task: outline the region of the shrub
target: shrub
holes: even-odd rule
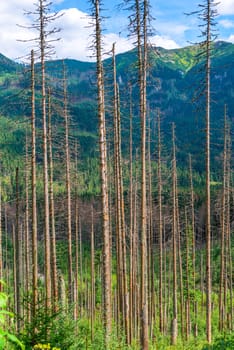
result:
[[[0,293],[0,350],[3,350],[7,348],[7,346],[11,344],[13,348],[18,347],[19,349],[19,347],[23,350],[26,348],[24,346],[17,337],[9,331],[9,325],[7,320],[10,316],[11,320],[14,316],[11,312],[7,311],[7,305],[8,297],[5,293],[1,292]],[[2,285],[5,284],[1,281],[0,280],[0,284]]]

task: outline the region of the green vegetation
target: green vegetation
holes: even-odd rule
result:
[[[22,349],[20,350],[25,350],[25,347],[23,343],[12,333],[9,325],[8,318],[12,319],[14,317],[13,313],[9,312],[8,309],[8,295],[1,291],[0,294],[0,349],[3,350],[17,348],[15,347]],[[4,283],[3,281],[0,281],[1,288],[3,287]]]
[[[162,125],[164,136],[164,144],[167,149],[170,144],[170,137],[168,131],[171,122],[176,122],[177,146],[179,150],[180,164],[185,167],[187,153],[194,154],[194,169],[200,173],[204,171],[203,162],[201,158],[204,137],[202,132],[204,128],[202,110],[196,110],[196,106],[192,101],[193,96],[192,92],[196,86],[195,81],[200,81],[196,57],[197,46],[191,46],[181,49],[171,50],[159,49],[159,55],[154,54],[152,48],[151,61],[151,74],[149,78],[148,97],[152,111],[159,107],[165,115]],[[92,82],[95,76],[95,67],[94,63],[88,63],[71,60],[66,60],[69,98],[69,110],[72,120],[72,128],[75,136],[79,136],[80,154],[82,158],[97,154],[97,129],[95,88]],[[12,129],[16,130],[17,124],[20,133],[22,129],[22,123],[18,120],[26,121],[30,116],[29,72],[25,74],[25,66],[15,63],[3,57],[0,61],[0,97],[2,117],[1,126],[2,139],[11,137],[10,133]],[[233,44],[218,41],[213,52],[212,65],[212,98],[215,102],[212,108],[212,135],[214,139],[219,140],[221,136],[217,133],[222,127],[223,107],[225,103],[230,112],[234,109],[232,84],[234,73],[233,59],[234,51]],[[134,50],[117,56],[117,72],[120,83],[120,98],[126,96],[125,85],[136,78],[136,67],[134,65],[136,54]],[[5,162],[7,157],[11,159],[12,147],[16,148],[18,154],[22,154],[25,134],[18,133],[15,145],[9,145],[7,138],[2,144],[6,150],[10,149],[7,155],[3,149],[2,158]],[[62,61],[50,61],[48,65],[48,74],[52,76],[56,75],[59,80],[62,75]],[[220,141],[213,149],[212,156],[214,167],[216,169],[215,161],[219,155]],[[134,140],[137,145],[139,134],[139,126],[134,116]],[[128,116],[128,107],[125,100],[122,109],[122,115]],[[123,130],[128,130],[128,118],[123,118]],[[105,64],[106,74],[110,71],[110,60],[106,60]],[[128,133],[123,132],[123,145],[127,144]],[[58,90],[59,84],[53,81],[54,89]],[[137,102],[137,95],[133,90],[133,96]],[[56,106],[60,91],[54,101]],[[37,112],[38,124],[41,116]],[[17,123],[13,125],[13,119],[17,119]],[[6,121],[12,120],[7,127]],[[152,112],[152,124],[155,117]],[[108,112],[107,121],[111,118]],[[36,111],[40,111],[39,106]]]
[[[161,350],[185,349],[189,350],[234,349],[233,321],[232,261],[234,252],[233,229],[234,210],[232,161],[230,139],[224,146],[224,104],[229,112],[234,110],[234,44],[218,42],[213,44],[212,59],[212,93],[211,150],[211,204],[212,246],[211,250],[212,272],[212,344],[206,344],[206,298],[205,243],[206,239],[205,182],[205,145],[204,100],[198,106],[194,98],[194,91],[203,77],[197,57],[197,45],[174,50],[150,48],[149,57],[150,68],[147,77],[147,105],[149,109],[147,125],[146,178],[146,242],[144,247],[141,222],[142,212],[141,169],[139,99],[137,49],[116,56],[117,78],[120,95],[118,117],[121,125],[113,126],[113,95],[111,57],[103,62],[105,77],[105,121],[107,140],[99,140],[96,96],[96,64],[71,60],[46,62],[46,86],[51,87],[52,101],[50,107],[46,99],[46,107],[52,118],[52,160],[47,174],[50,181],[48,199],[45,195],[45,155],[43,147],[40,77],[41,64],[36,64],[35,92],[36,128],[36,182],[32,187],[31,103],[30,68],[0,56],[0,117],[1,187],[0,274],[8,284],[0,292],[0,349],[94,350],[140,350],[142,312],[140,305],[146,294],[149,319],[149,348]],[[111,285],[110,290],[104,290],[105,258],[102,233],[104,224],[99,220],[103,209],[100,175],[99,145],[107,145],[107,169],[104,173],[109,182],[105,190],[108,200],[108,223],[110,251]],[[110,312],[111,333],[106,348],[106,331],[104,301],[107,291],[111,299]],[[171,323],[174,316],[175,288],[178,316],[178,341],[176,346],[171,345]],[[68,100],[68,111],[64,109],[63,62],[66,68]],[[172,158],[171,122],[176,124],[176,159]],[[47,247],[45,251],[45,228],[46,198],[49,202]],[[130,100],[129,87],[132,83],[132,143],[130,146]],[[64,117],[69,114],[69,133],[65,135]],[[161,141],[157,130],[159,110],[161,115]],[[36,188],[37,205],[33,208],[33,188]],[[52,277],[46,281],[45,260]],[[159,301],[160,277],[161,271],[163,296]],[[227,139],[233,132],[226,125],[225,130]],[[144,276],[147,282],[145,289],[140,288]],[[190,173],[188,155],[192,156],[192,168]],[[163,309],[162,326],[159,314],[160,305]],[[139,263],[145,258],[145,271]],[[67,137],[69,141],[67,154],[65,147]],[[52,296],[47,298],[47,286]],[[176,246],[177,256],[171,254]],[[176,237],[174,247],[172,230]],[[141,254],[143,245],[147,254]],[[35,265],[38,276],[33,275]],[[33,235],[36,227],[36,243]],[[160,243],[163,249],[159,254]]]

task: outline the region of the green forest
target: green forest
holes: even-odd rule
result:
[[[197,42],[186,47],[168,50],[150,44],[151,24],[150,2],[146,0],[124,0],[121,5],[128,13],[129,25],[128,30],[135,43],[133,50],[117,55],[114,42],[107,58],[102,47],[104,17],[101,0],[90,0],[90,15],[92,19],[94,62],[84,62],[72,59],[52,59],[54,37],[63,35],[56,27],[57,14],[51,10],[52,0],[35,0],[34,27],[38,34],[24,64],[0,55],[0,335],[0,349],[94,350],[159,350],[188,349],[205,350],[234,349],[234,323],[233,268],[234,248],[233,229],[234,203],[232,146],[234,98],[234,44],[218,40],[216,33],[217,4],[212,0],[203,0],[194,14],[200,21],[201,35]]]

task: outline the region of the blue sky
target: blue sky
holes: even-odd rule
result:
[[[196,17],[187,16],[184,14],[198,9],[198,4],[204,0],[151,0],[151,8],[152,15],[155,19],[152,24],[155,31],[154,35],[151,39],[152,43],[158,46],[162,46],[169,49],[188,45],[189,43],[198,41],[199,30]],[[89,16],[89,2],[84,0],[53,0],[53,10],[64,12],[63,17],[59,18],[56,25],[62,29],[60,35],[61,39],[56,45],[56,58],[75,58],[83,61],[87,60],[91,60],[91,52],[87,49],[92,43],[91,37],[92,33],[92,29],[90,26],[91,19]],[[0,40],[1,53],[13,59],[23,56],[31,50],[31,43],[23,43],[17,40],[29,39],[37,35],[26,28],[19,28],[16,24],[30,26],[32,18],[24,15],[24,10],[33,10],[34,4],[37,0],[9,0],[7,1],[2,1],[0,15],[0,23],[1,27]],[[116,42],[116,48],[117,52],[123,52],[132,48],[132,44],[127,37],[127,12],[119,9],[117,5],[123,1],[120,0],[103,0],[103,14],[106,18],[103,24],[104,30],[104,47],[107,52],[111,47],[113,42]],[[234,43],[234,0],[221,0],[218,7],[219,15],[217,18],[217,27],[219,31],[219,39],[229,41]]]
[[[155,19],[153,24],[156,31],[160,35],[166,35],[175,40],[179,40],[178,45],[185,45],[187,41],[194,40],[199,33],[195,17],[186,16],[186,14],[198,9],[198,4],[203,2],[205,0],[191,0],[187,1],[181,0],[151,0],[150,4],[151,6],[152,15]],[[103,14],[108,17],[105,22],[105,30],[115,32],[124,31],[127,23],[127,15],[126,11],[120,11],[118,7],[122,0],[103,0]],[[217,0],[219,3],[218,9],[219,15],[217,19],[218,29],[219,27],[220,37],[227,39],[232,35],[234,35],[234,0]],[[54,7],[58,10],[67,9],[75,7],[84,12],[89,12],[89,5],[88,1],[80,0],[59,0],[59,3]]]

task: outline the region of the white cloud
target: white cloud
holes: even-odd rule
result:
[[[132,49],[133,47],[133,46],[132,42],[128,39],[121,37],[118,35],[113,33],[109,33],[109,34],[104,35],[103,41],[104,45],[103,50],[104,48],[104,52],[108,52],[111,50],[113,43],[117,43],[116,44],[115,48],[116,54],[125,52]]]
[[[93,39],[94,29],[92,26],[92,18],[87,14],[75,8],[71,8],[63,11],[64,15],[57,20],[57,24],[61,29],[61,40],[56,45],[57,57],[72,58],[86,61],[95,59],[95,53],[93,49]],[[133,45],[132,41],[127,38],[119,36],[118,34],[112,33],[103,34],[103,58],[112,48],[113,43],[116,43],[116,54],[125,52],[132,49]],[[174,40],[170,39],[169,36],[161,36],[157,35],[149,39],[151,43],[169,49],[179,47]],[[181,30],[182,26],[178,26],[175,31],[179,32]]]
[[[234,27],[234,21],[229,20],[227,19],[223,19],[225,20],[220,20],[219,23],[221,26],[227,29],[232,28]]]
[[[5,1],[1,1],[0,10],[0,25],[1,29],[0,34],[0,52],[11,59],[15,59],[22,58],[28,55],[34,46],[33,42],[26,42],[38,36],[38,33],[34,30],[29,29],[32,23],[33,15],[26,15],[26,13],[34,12],[36,8],[34,4],[38,1],[28,0],[7,0]],[[64,0],[53,0],[53,3],[59,3]],[[25,42],[20,42],[23,40]]]
[[[181,24],[170,22],[166,22],[164,23],[160,23],[157,28],[158,31],[160,31],[160,33],[164,33],[165,35],[174,36],[180,36],[184,34],[189,28],[189,26]]]
[[[27,27],[31,25],[32,16],[25,16],[24,11],[31,11],[35,10],[35,4],[36,0],[7,0],[1,2],[0,9],[0,24],[1,28],[0,35],[0,52],[10,58],[14,59],[28,55],[34,44],[31,42],[23,43],[16,40],[28,40],[37,36],[38,34],[26,28],[18,27],[17,24]],[[64,15],[51,25],[61,28],[61,32],[57,35],[61,37],[61,40],[55,43],[56,55],[57,58],[72,58],[85,61],[90,60],[94,60],[93,53],[89,48],[93,46],[93,37],[94,29],[91,25],[92,19],[87,13],[81,11],[76,8],[69,8],[62,11]],[[185,37],[191,29],[190,27],[194,28],[193,24],[186,21],[185,24],[181,23],[175,23],[175,18],[172,23],[164,22],[156,22],[157,34],[149,40],[157,46],[161,46],[168,49],[178,48],[181,43],[186,41]],[[132,41],[122,35],[121,36],[112,32],[106,31],[103,37],[103,52],[111,51],[112,43],[116,41],[116,53],[121,53],[133,48]],[[219,6],[219,10],[221,14],[234,13],[234,0],[223,0]],[[234,26],[234,22],[229,18],[221,18],[220,24],[225,30]],[[112,26],[108,23],[109,28],[120,28],[122,24],[118,26],[114,25],[119,19],[113,17]],[[53,0],[54,3],[61,3],[65,0]]]
[[[12,59],[22,59],[27,56],[34,47],[34,43],[29,40],[37,37],[38,33],[34,30],[30,29],[34,15],[33,17],[33,11],[34,13],[36,8],[35,5],[36,1],[28,0],[7,0],[1,2],[0,10],[0,25],[1,29],[0,34],[0,52],[6,56]],[[55,0],[54,3],[62,2],[62,0]]]
[[[218,6],[218,11],[220,15],[234,15],[234,0],[221,0]]]
[[[92,37],[93,29],[91,25],[92,23],[92,18],[88,15],[86,13],[82,12],[75,8],[71,8],[63,11],[62,10],[63,16],[59,18],[56,22],[57,27],[61,28],[60,36],[61,40],[55,44],[56,48],[57,56],[61,58],[73,58],[83,60],[88,60],[88,55],[92,53],[88,51],[89,47],[92,43]]]
[[[1,29],[0,36],[0,41],[1,53],[13,59],[22,56],[27,52],[28,44],[20,42],[16,40],[27,40],[31,38],[33,34],[28,29],[18,26],[18,25],[27,27],[31,24],[24,14],[24,9],[31,10],[32,8],[32,2],[29,0],[22,0],[19,6],[19,1],[15,0],[10,1],[6,1],[1,5],[0,18],[0,25]]]
[[[0,32],[0,41],[1,53],[12,59],[22,58],[30,53],[31,50],[35,44],[32,42],[26,42],[26,41],[38,36],[38,33],[27,28],[31,25],[32,16],[25,16],[24,8],[28,11],[32,11],[36,8],[32,4],[32,0],[11,0],[10,2],[4,1],[3,5],[1,5],[0,20],[1,31]],[[87,14],[75,8],[69,8],[60,12],[64,14],[51,24],[61,29],[61,33],[57,34],[62,39],[54,43],[57,58],[72,58],[85,61],[94,60],[93,56],[94,52],[90,49],[93,45],[93,39],[94,27],[92,27],[92,18]],[[113,33],[108,33],[103,36],[103,51],[110,51],[113,42],[116,42],[116,53],[120,53],[128,50],[132,48],[132,44],[128,40]],[[19,40],[24,40],[25,42],[20,42]],[[60,2],[64,0],[56,0]],[[14,11],[14,16],[11,15]],[[18,23],[21,27],[17,26]]]
[[[228,42],[234,43],[234,34],[231,34],[227,39]]]
[[[162,36],[156,35],[150,39],[150,42],[158,47],[162,47],[166,49],[172,49],[179,48],[179,45],[173,40],[166,36]]]

